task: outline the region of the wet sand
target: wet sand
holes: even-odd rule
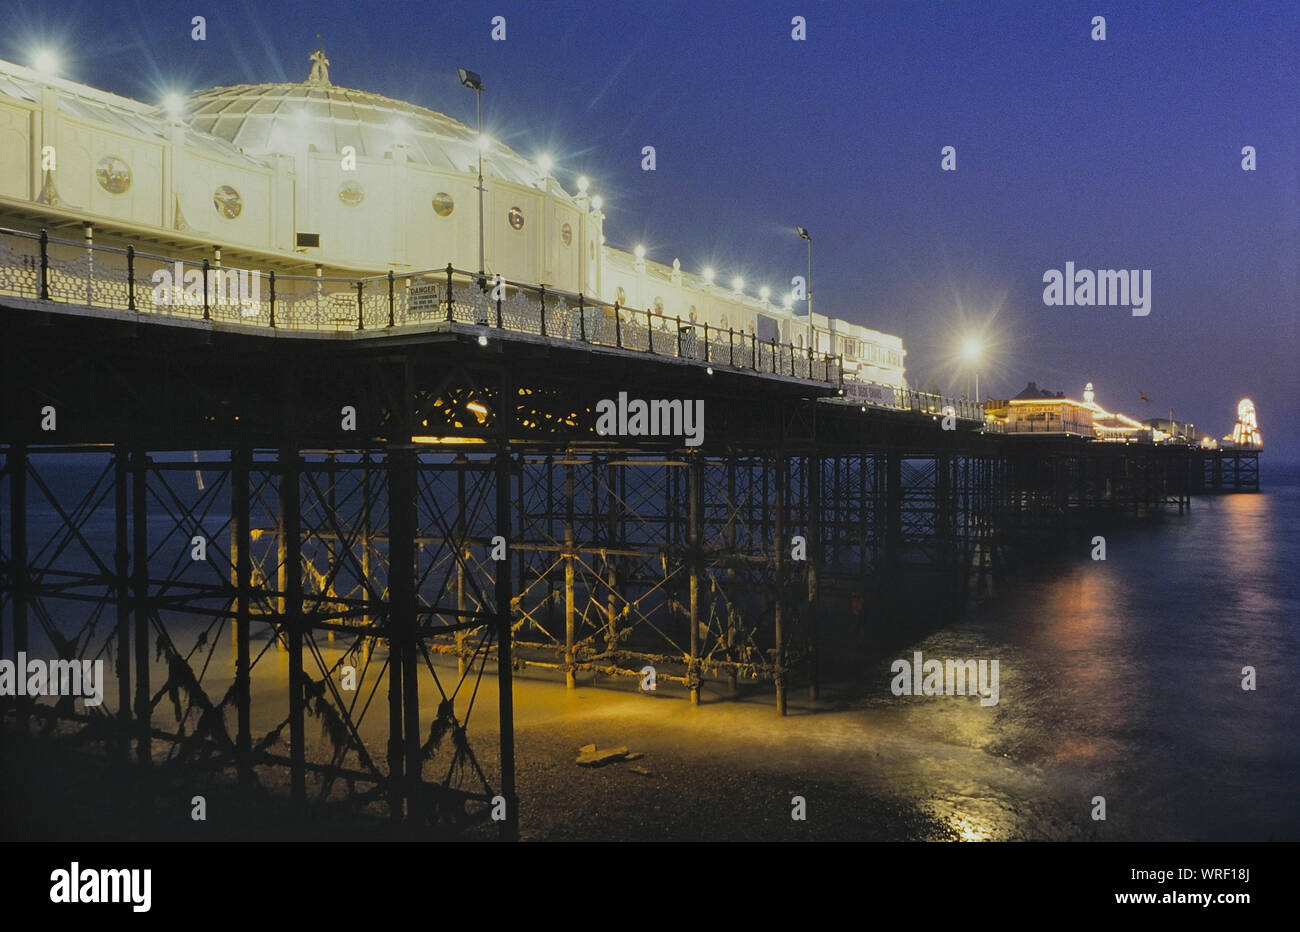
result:
[[[638,691],[638,680],[579,679],[579,689],[567,691],[548,670],[515,677],[516,739],[521,839],[531,841],[939,840],[1086,837],[1063,805],[1025,803],[1043,795],[1038,767],[1023,768],[981,746],[977,722],[992,718],[976,699],[922,698],[910,710],[894,697],[874,699],[831,688],[817,704],[793,695],[788,717],[777,717],[769,684],[754,684],[731,698],[722,684],[708,684],[702,705],[692,708],[681,686],[662,683],[654,693]],[[287,772],[259,770],[265,789],[250,796],[236,788],[232,773],[161,775],[149,790],[137,771],[113,766],[95,746],[64,738],[33,739],[23,752],[4,754],[5,838],[82,840],[123,839],[391,838],[381,806],[362,816],[317,809],[301,820],[287,800]],[[498,769],[497,696],[488,666],[468,730],[475,756],[495,787]],[[592,743],[601,748],[625,746],[640,758],[587,769],[574,763],[580,746]],[[207,797],[207,822],[189,820],[190,798],[198,792]],[[495,826],[471,826],[465,838],[492,839]],[[426,768],[426,779],[443,773],[447,758],[441,755]],[[794,796],[804,797],[806,820],[792,819]],[[308,740],[320,739],[319,723],[308,718]],[[370,713],[376,725],[387,709]],[[383,741],[369,740],[374,755]],[[425,720],[435,711],[426,699]],[[441,670],[450,681],[454,665]]]

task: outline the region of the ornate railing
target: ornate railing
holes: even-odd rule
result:
[[[439,322],[475,324],[507,331],[697,361],[701,363],[838,385],[842,384],[842,358],[645,310],[614,305],[586,296],[453,268],[356,278],[292,275],[226,267],[113,246],[95,245],[0,227],[0,294],[161,317],[209,321],[305,333],[329,334],[350,331],[381,331]]]
[[[281,274],[218,266],[206,259],[198,262],[113,246],[105,246],[0,228],[0,295],[131,312],[143,317],[199,320],[308,334],[393,330],[437,323],[470,324],[505,331],[695,361],[702,364],[820,382],[842,389],[844,402],[942,417],[949,408],[962,419],[984,420],[982,406],[967,401],[844,377],[842,358],[728,329],[601,301],[586,296],[453,268],[355,278]]]

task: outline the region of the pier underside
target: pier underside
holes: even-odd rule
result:
[[[558,684],[654,674],[699,702],[702,684],[769,684],[781,713],[794,687],[816,695],[829,644],[841,643],[845,616],[867,629],[902,613],[921,579],[931,597],[955,605],[984,592],[1019,543],[1063,538],[1092,517],[1187,509],[1194,491],[1258,481],[1257,458],[1167,447],[1016,438],[985,432],[983,422],[934,414],[846,406],[829,383],[521,338],[473,324],[361,341],[192,329],[9,309],[0,325],[5,405],[0,423],[0,651],[104,662],[110,681],[99,706],[27,695],[3,699],[5,716],[20,729],[67,727],[144,769],[229,771],[246,785],[288,783],[290,797],[383,808],[394,819],[450,835],[495,817],[505,838],[516,835],[510,677],[524,666],[552,670]],[[595,405],[622,392],[643,399],[702,399],[704,442],[687,448],[680,437],[603,437],[595,431]],[[475,703],[483,676],[497,679],[496,712]]]

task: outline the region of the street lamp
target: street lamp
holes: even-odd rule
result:
[[[482,168],[483,133],[481,100],[484,89],[480,75],[464,68],[457,68],[460,84],[476,92],[476,102],[478,137],[478,181],[479,239],[479,263],[480,283],[482,282],[485,268],[484,255],[484,213],[483,200],[484,192]]]
[[[56,73],[58,69],[58,59],[55,54],[47,49],[41,49],[36,52],[33,61],[34,70],[43,77],[53,77]]]
[[[184,111],[184,98],[179,93],[173,92],[166,95],[163,102],[163,105],[169,119],[174,122],[182,122]]]
[[[812,270],[812,244],[811,237],[807,229],[798,225],[795,229],[798,235],[807,242],[808,262],[808,274],[806,284],[806,294],[808,321],[808,339],[810,358],[814,343],[814,333],[812,313],[812,290],[811,286]]]
[[[978,337],[969,336],[964,341],[961,347],[961,357],[969,366],[976,367],[982,357],[983,347]],[[975,403],[979,403],[980,397],[978,377],[978,367],[974,369],[975,384]]]

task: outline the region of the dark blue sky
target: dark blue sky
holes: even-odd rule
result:
[[[607,237],[615,245],[645,244],[653,259],[744,276],[751,291],[766,282],[779,295],[806,264],[795,223],[814,235],[815,308],[903,336],[911,380],[959,392],[967,382],[950,357],[967,330],[980,328],[993,348],[981,370],[982,393],[1006,397],[1031,380],[1076,396],[1091,379],[1103,404],[1143,418],[1176,413],[1221,436],[1229,430],[1238,398],[1255,398],[1270,459],[1300,461],[1300,369],[1297,365],[1297,99],[1297,16],[1295,3],[1091,3],[633,2],[217,2],[80,2],[7,4],[0,16],[0,57],[29,64],[33,46],[48,41],[62,50],[65,76],[136,98],[158,101],[166,88],[305,79],[317,31],[324,37],[334,83],[409,100],[472,122],[474,96],[456,82],[458,64],[484,75],[487,130],[525,155],[552,152],[564,183],[585,172],[606,201]],[[1119,307],[1046,307],[1042,274],[1069,261],[1090,269],[1152,269],[1152,313],[1142,319]],[[191,42],[189,17],[207,16],[207,42]],[[956,146],[958,171],[940,172],[940,149]],[[507,17],[507,41],[491,41],[489,19]],[[657,148],[657,172],[639,170],[644,145]],[[1095,14],[1107,17],[1106,42],[1088,38]],[[793,15],[807,18],[808,41],[791,41]],[[1258,171],[1240,169],[1245,144],[1257,148]]]

